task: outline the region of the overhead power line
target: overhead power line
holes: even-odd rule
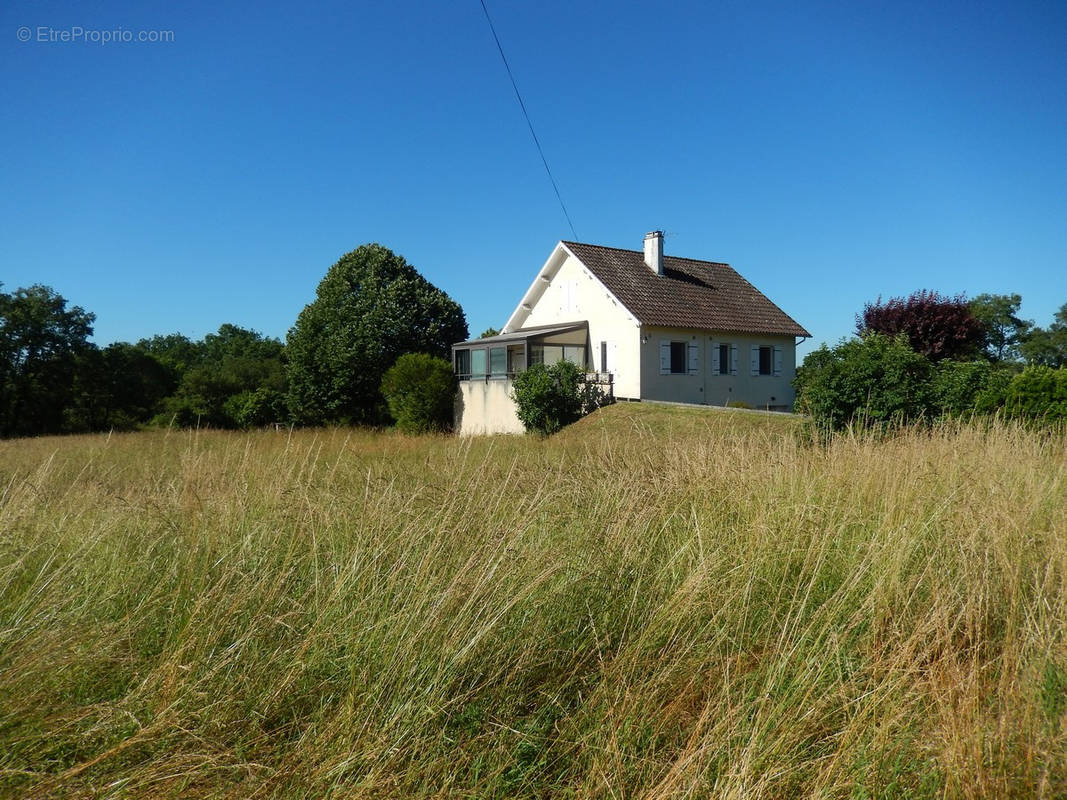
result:
[[[481,5],[498,50],[504,65],[523,115],[528,125],[529,130],[569,227],[575,240],[579,240],[576,232],[542,148],[506,57],[484,0],[480,0]]]

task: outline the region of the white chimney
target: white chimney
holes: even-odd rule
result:
[[[653,231],[646,234],[644,241],[644,261],[649,268],[658,275],[663,276],[663,231]]]

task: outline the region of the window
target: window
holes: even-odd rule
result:
[[[578,313],[579,309],[578,294],[578,280],[572,280],[559,281],[560,303],[560,311],[565,314],[571,314]]]
[[[508,371],[511,373],[517,373],[522,372],[525,368],[525,353],[524,348],[518,347],[512,347],[508,349]]]
[[[487,351],[483,349],[470,350],[470,375],[479,377],[487,374]]]
[[[566,345],[538,344],[534,343],[530,345],[529,363],[532,365],[538,363],[550,366],[562,360],[567,360],[584,369],[586,364],[586,349],[584,345]]]
[[[730,364],[731,358],[730,345],[726,344],[718,344],[718,375],[730,375]]]
[[[468,377],[471,372],[470,350],[457,350],[455,354],[455,370],[456,374],[462,377]]]
[[[771,375],[773,372],[772,360],[773,356],[773,348],[768,346],[759,346],[758,363],[758,371],[759,375]]]
[[[600,371],[604,373],[610,373],[614,374],[616,370],[616,354],[617,350],[616,343],[612,341],[601,341],[600,346]]]
[[[700,348],[693,336],[693,342],[660,340],[660,375],[666,375],[670,374],[697,375],[700,371]]]
[[[574,364],[583,369],[585,368],[585,347],[582,345],[564,345],[562,358]]]
[[[490,361],[490,374],[495,375],[505,375],[507,371],[507,351],[505,347],[490,348],[489,363]]]
[[[670,342],[670,374],[686,374],[686,342]]]

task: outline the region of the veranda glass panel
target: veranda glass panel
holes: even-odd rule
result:
[[[490,374],[495,375],[505,375],[507,372],[507,351],[505,347],[490,348]]]
[[[487,365],[487,351],[483,349],[470,350],[471,375],[476,376],[482,376],[486,375]]]
[[[563,346],[557,345],[546,345],[543,346],[543,358],[542,362],[547,366],[551,366],[559,361],[563,358]]]
[[[457,350],[455,368],[457,375],[464,376],[469,376],[471,369],[471,356],[469,350]]]
[[[585,345],[563,345],[563,351],[562,358],[573,363],[578,366],[584,369],[586,363],[585,354]]]

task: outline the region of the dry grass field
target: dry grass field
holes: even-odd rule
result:
[[[966,798],[1067,796],[1067,436],[1001,425],[944,427],[880,440],[845,435],[819,446],[806,441],[791,418],[644,405],[604,409],[552,439],[414,437],[342,429],[262,433],[161,432],[0,442],[0,795],[16,797],[543,798]]]

